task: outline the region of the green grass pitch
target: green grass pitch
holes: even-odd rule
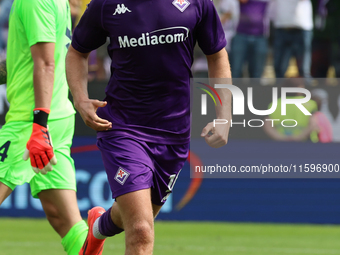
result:
[[[340,254],[340,225],[306,225],[264,224],[208,222],[169,222],[157,221],[155,225],[156,236],[154,254],[158,255],[288,255],[324,255]],[[58,235],[54,232],[45,219],[0,218],[0,255],[15,255],[19,254],[32,255],[42,254],[55,255],[64,254]],[[103,255],[124,254],[124,233],[108,239],[105,244]]]

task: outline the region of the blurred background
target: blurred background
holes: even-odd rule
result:
[[[340,136],[340,86],[338,78],[340,77],[340,0],[215,0],[215,5],[220,15],[228,44],[226,48],[229,54],[234,83],[244,91],[247,87],[254,87],[255,106],[259,109],[267,109],[271,102],[271,87],[276,86],[304,87],[312,92],[313,102],[310,109],[313,115],[303,120],[304,126],[292,133],[279,129],[275,131],[263,127],[250,131],[246,128],[232,128],[230,135],[230,143],[226,147],[226,157],[244,159],[263,151],[271,151],[270,157],[291,157],[305,159],[323,157],[327,155],[333,159],[338,159]],[[212,221],[307,223],[340,224],[340,179],[212,179],[190,178],[190,166],[187,162],[172,194],[157,219],[162,220],[189,220]],[[97,148],[95,132],[85,126],[78,113],[76,119],[76,128],[72,152],[76,164],[78,188],[78,202],[82,215],[86,216],[88,208],[98,205],[109,208],[112,201],[100,153]],[[28,185],[18,187],[0,208],[0,216],[19,217],[45,217],[38,199],[31,198]],[[110,61],[106,51],[107,44],[92,52],[89,62],[89,92],[91,98],[104,99],[104,90],[110,75],[109,66]],[[12,0],[1,0],[0,5],[0,59],[4,60],[6,56],[7,21]],[[207,64],[204,54],[197,47],[192,69],[194,77],[207,77]],[[86,8],[87,0],[70,0],[74,27]],[[0,126],[4,124],[4,117],[9,106],[6,97],[6,85],[0,85]],[[292,152],[292,148],[297,148],[294,153],[284,154],[284,150]]]

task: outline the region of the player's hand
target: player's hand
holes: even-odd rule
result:
[[[229,129],[229,125],[227,124],[217,124],[214,128],[213,122],[209,122],[203,129],[200,137],[204,137],[207,144],[212,147],[215,148],[219,148],[227,144],[228,140]]]
[[[88,99],[81,102],[79,102],[75,105],[81,116],[86,125],[93,129],[97,131],[104,131],[108,130],[112,128],[112,123],[107,120],[100,118],[96,113],[96,112],[99,107],[103,107],[107,105],[107,102],[103,101]]]
[[[26,145],[26,149],[23,156],[23,159],[26,160],[30,157],[31,165],[35,173],[41,172],[43,174],[48,174],[46,173],[53,170],[52,165],[56,165],[57,161],[53,151],[52,143],[50,135],[47,128],[36,123],[33,123],[33,130],[30,138]]]

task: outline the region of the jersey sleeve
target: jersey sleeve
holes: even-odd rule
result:
[[[55,7],[53,1],[47,0],[31,0],[27,1],[22,1],[20,13],[20,17],[24,27],[28,42],[30,47],[34,45],[39,42],[56,42],[56,26]]]
[[[221,24],[220,19],[213,3],[213,1],[209,0],[202,0],[202,6],[201,4],[202,12],[202,16],[200,21],[197,27],[196,35],[197,37],[197,41],[199,46],[206,55],[210,55],[215,53],[219,51],[225,47],[227,43],[225,37],[224,31]]]
[[[105,43],[107,37],[107,33],[103,26],[102,19],[103,2],[106,2],[102,0],[92,0],[89,4],[78,24],[75,29],[72,40],[72,47],[79,51],[83,53],[87,53],[99,47]]]

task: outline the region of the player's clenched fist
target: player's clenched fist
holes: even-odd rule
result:
[[[50,110],[42,108],[34,109],[34,113],[33,130],[30,138],[27,143],[25,152],[23,156],[24,161],[30,158],[32,167],[35,173],[40,173],[45,174],[53,169],[51,165],[56,165],[57,161],[53,151],[52,143],[50,135],[47,126],[47,122],[49,111]]]

